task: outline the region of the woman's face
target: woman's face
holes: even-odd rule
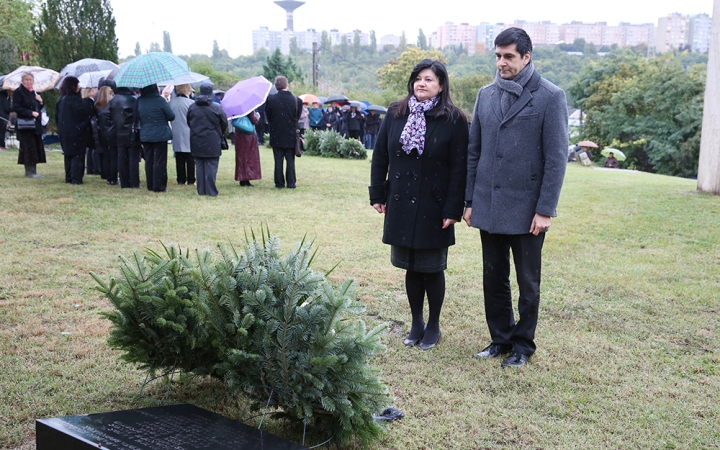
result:
[[[430,68],[426,68],[419,73],[414,82],[413,89],[414,87],[414,94],[418,101],[422,101],[430,99],[435,97],[442,91],[442,87],[439,82],[438,78]]]
[[[23,77],[21,82],[24,87],[29,90],[33,89],[34,81],[34,77],[30,75],[27,75]]]

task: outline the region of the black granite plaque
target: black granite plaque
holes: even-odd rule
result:
[[[120,450],[218,450],[234,449],[297,450],[307,448],[271,434],[189,404],[174,405],[122,411],[36,420],[36,438],[37,450],[82,450],[97,449]]]

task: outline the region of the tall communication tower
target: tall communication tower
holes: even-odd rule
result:
[[[306,3],[305,2],[292,0],[285,1],[276,1],[274,2],[286,11],[287,24],[286,29],[288,31],[294,31],[293,24],[293,14],[294,10]]]

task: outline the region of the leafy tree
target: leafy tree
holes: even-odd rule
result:
[[[460,108],[470,117],[471,117],[479,89],[493,82],[493,77],[489,75],[479,75],[475,74],[466,77],[452,78],[450,83],[451,87],[451,97],[454,104]]]
[[[412,47],[403,52],[397,60],[391,60],[379,69],[377,73],[380,87],[400,96],[406,95],[408,80],[414,66],[421,61],[428,58],[439,60],[446,64],[445,56],[437,50],[422,50],[416,47]]]
[[[370,54],[373,55],[377,53],[377,39],[376,34],[374,30],[370,30]]]
[[[212,57],[213,59],[217,59],[222,57],[222,53],[220,51],[219,46],[217,40],[213,40]]]
[[[162,50],[158,42],[151,42],[150,46],[148,50],[148,53],[153,52],[161,52]]]
[[[427,39],[422,29],[423,28],[420,28],[417,42],[417,46],[422,50],[427,50],[428,46]]]
[[[629,51],[613,55],[584,69],[570,88],[576,106],[582,107],[587,117],[583,131],[583,137],[590,138],[602,146],[608,145],[620,148],[627,156],[625,167],[634,167],[640,170],[679,176],[696,176],[699,147],[706,68],[704,64],[694,65],[685,69],[680,60],[668,54],[648,60]]]
[[[115,27],[116,23],[109,0],[47,0],[41,5],[40,18],[34,30],[34,37],[41,65],[58,71],[70,63],[85,58],[96,58],[118,62],[118,48]]]
[[[340,50],[341,55],[345,58],[349,58],[349,46],[347,41],[347,37],[346,35],[342,35],[341,37]]]
[[[168,31],[163,31],[163,51],[165,52],[172,53],[172,47],[170,35]]]
[[[353,53],[356,58],[358,57],[361,51],[361,46],[360,35],[358,31],[354,31],[353,44]]]
[[[32,10],[32,4],[24,0],[0,0],[0,21],[2,21],[2,27],[0,27],[0,73],[7,73],[15,69],[22,64],[28,64],[34,58],[32,28],[33,21]],[[30,57],[29,62],[27,59],[23,61],[23,55]]]
[[[403,31],[401,35],[400,44],[399,42],[398,50],[401,52],[405,52],[403,51],[407,50],[407,42],[405,32]]]
[[[321,35],[320,49],[321,53],[324,50],[328,52],[332,50],[332,44],[331,40],[327,31],[323,31]]]
[[[134,51],[135,56],[139,56],[141,54],[141,50],[140,43],[138,42],[136,42],[136,45]]]

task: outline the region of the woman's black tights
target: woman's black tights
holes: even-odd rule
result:
[[[411,311],[412,321],[411,330],[408,339],[419,339],[424,334],[423,340],[427,342],[436,342],[440,334],[439,319],[445,293],[445,282],[444,271],[433,273],[426,273],[407,271],[405,281],[407,294]],[[425,323],[423,317],[424,298],[427,293],[429,308],[429,315],[427,325]]]

